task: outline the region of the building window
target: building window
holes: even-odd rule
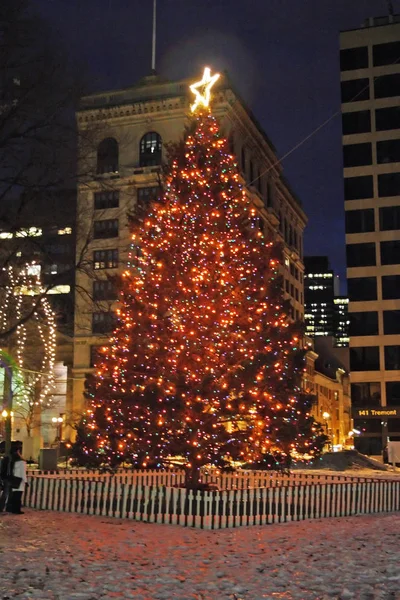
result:
[[[375,243],[371,242],[372,243],[346,244],[347,267],[376,266],[376,260]]]
[[[379,212],[380,222],[380,231],[395,230],[400,230],[400,206],[391,206],[389,207],[384,207],[380,208]]]
[[[382,455],[382,443],[381,428],[380,421],[377,421],[380,426],[379,437],[356,437],[354,441],[355,445],[355,449],[362,454],[369,455]],[[359,424],[359,420],[355,420],[354,424],[356,429]]]
[[[371,165],[372,163],[372,143],[360,143],[358,144],[351,144],[343,146],[343,163],[345,168],[358,166]]]
[[[93,256],[94,269],[97,270],[101,269],[116,268],[118,267],[118,249],[108,249],[106,250],[102,250],[94,251]]]
[[[119,191],[103,191],[99,192],[94,192],[94,209],[99,210],[111,208],[115,208],[119,206]]]
[[[400,55],[400,42],[391,42],[387,43],[379,44],[373,46],[373,66],[375,67],[379,66],[390,65],[398,63]]]
[[[380,76],[375,79],[374,82],[375,98],[382,98],[400,96],[400,73],[394,73],[396,74],[384,75]]]
[[[375,277],[364,277],[360,278],[348,278],[348,293],[350,301],[356,302],[357,301],[362,301],[377,300],[377,281]]]
[[[116,322],[116,318],[113,312],[97,312],[92,314],[92,332],[98,334],[104,334],[112,332],[115,326]]]
[[[380,406],[381,402],[381,387],[379,382],[364,382],[360,383],[351,383],[351,401],[353,406],[358,408],[367,407],[376,407]]]
[[[161,192],[161,188],[158,186],[152,186],[150,187],[145,187],[137,188],[137,204],[143,206],[141,207],[147,206],[153,201],[157,200],[160,196]]]
[[[119,168],[119,153],[118,142],[113,138],[106,138],[99,144],[97,152],[97,174],[111,173],[118,172]]]
[[[345,215],[346,233],[350,234],[353,233],[360,233],[373,232],[375,228],[374,215],[374,209],[361,209],[359,210],[346,211]]]
[[[382,297],[384,300],[389,299],[400,299],[400,275],[390,275],[388,276],[382,276]]]
[[[255,180],[254,185],[255,185],[258,192],[259,192],[261,196],[263,192],[262,178],[259,167],[257,167],[255,176]]]
[[[371,114],[369,110],[364,111],[347,112],[342,114],[342,129],[343,135],[349,135],[353,134],[371,132]]]
[[[386,382],[386,402],[387,406],[400,406],[400,381],[395,381],[391,382]]]
[[[228,146],[230,154],[236,159],[235,152],[235,138],[233,133],[231,133],[228,139]]]
[[[356,336],[363,336],[378,335],[378,313],[374,311],[372,312],[359,312],[349,313],[349,319],[350,323],[349,330],[349,334],[351,337]]]
[[[94,239],[100,239],[118,237],[118,219],[110,219],[108,220],[102,220],[94,222]]]
[[[254,181],[254,164],[252,160],[250,160],[249,163],[249,184],[252,185]]]
[[[400,195],[400,173],[387,173],[378,175],[378,193],[379,197],[389,197],[396,196]]]
[[[381,258],[381,264],[384,265],[400,264],[400,240],[396,240],[392,241],[380,242]]]
[[[117,293],[115,285],[113,281],[107,279],[105,280],[97,280],[93,282],[93,298],[95,301],[110,300],[115,300],[117,297]]]
[[[341,91],[342,103],[355,102],[369,100],[370,96],[369,87],[369,81],[368,77],[363,79],[357,79],[346,81],[341,82]]]
[[[364,176],[345,178],[344,182],[344,186],[345,200],[351,200],[369,198],[373,198],[373,179],[372,175],[368,175]]]
[[[383,164],[396,162],[400,162],[400,139],[395,139],[393,140],[388,140],[377,142],[377,161],[379,164]]]
[[[400,334],[400,310],[390,310],[388,311],[383,311],[384,331],[384,335],[395,335]]]
[[[380,369],[379,356],[379,346],[372,346],[370,347],[350,347],[350,371],[375,371]]]
[[[376,128],[377,131],[383,131],[400,128],[400,106],[394,106],[396,107],[391,107],[379,109],[375,110]]]
[[[267,185],[267,206],[269,207],[273,206],[274,202],[274,191],[273,182],[269,179],[268,178]],[[279,227],[282,232],[282,217],[281,215]]]
[[[241,151],[241,169],[244,175],[246,172],[246,150],[245,146],[242,146]]]
[[[91,345],[90,348],[90,367],[93,368],[98,364],[102,362],[104,358],[104,354],[105,346],[103,345]]]
[[[162,141],[161,137],[158,133],[154,132],[147,132],[142,138],[140,142],[140,166],[156,166],[161,164],[162,154]]]
[[[360,47],[348,49],[344,49],[340,51],[340,67],[341,71],[346,71],[360,69],[368,67],[368,46],[363,46],[365,47]]]
[[[400,345],[394,345],[392,346],[384,346],[385,362],[385,370],[400,370]]]

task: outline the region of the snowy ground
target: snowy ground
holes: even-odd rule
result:
[[[365,516],[273,525],[212,532],[98,517],[34,511],[27,509],[24,516],[0,515],[0,599],[81,600],[111,600],[115,599],[164,600],[278,600],[400,600],[400,515]]]

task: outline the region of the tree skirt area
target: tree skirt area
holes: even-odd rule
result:
[[[319,520],[217,531],[205,531],[107,518],[27,510],[24,516],[0,514],[0,550],[1,556],[0,599],[89,600],[135,599],[140,600],[172,599],[191,600],[259,600],[264,599],[339,600],[400,600],[400,514],[390,514]]]

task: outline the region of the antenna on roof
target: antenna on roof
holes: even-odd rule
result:
[[[388,9],[389,15],[393,16],[394,13],[393,4],[392,0],[387,0]]]
[[[156,72],[155,68],[156,64],[156,0],[153,0],[153,19],[152,40],[152,74],[155,74]]]

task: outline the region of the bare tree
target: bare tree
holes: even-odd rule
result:
[[[74,111],[83,92],[83,86],[68,62],[65,54],[49,28],[33,11],[33,4],[26,0],[2,0],[0,6],[0,304],[4,295],[7,279],[4,270],[9,264],[25,263],[28,257],[36,260],[50,272],[43,273],[44,289],[36,298],[36,305],[29,306],[17,321],[10,322],[8,328],[0,328],[0,340],[6,340],[15,333],[19,324],[29,321],[43,296],[66,284],[73,290],[77,271],[81,271],[91,278],[95,276],[89,248],[92,238],[93,211],[85,207],[79,209],[90,214],[76,214],[76,187],[82,182],[83,186],[93,180],[96,146],[101,138],[101,125],[94,125],[77,132]],[[79,231],[79,243],[76,253],[76,224],[83,222],[90,225],[84,231]],[[70,305],[60,307],[60,311],[72,315],[74,302],[71,292]],[[61,262],[57,253],[63,243],[67,249]],[[100,184],[106,188],[112,188],[112,182],[105,180]],[[90,290],[78,287],[78,292],[89,294]],[[50,267],[57,262],[59,268],[56,272]],[[57,235],[63,232],[67,235],[57,239]],[[77,149],[81,158],[77,164]],[[72,333],[72,318],[69,333]]]

